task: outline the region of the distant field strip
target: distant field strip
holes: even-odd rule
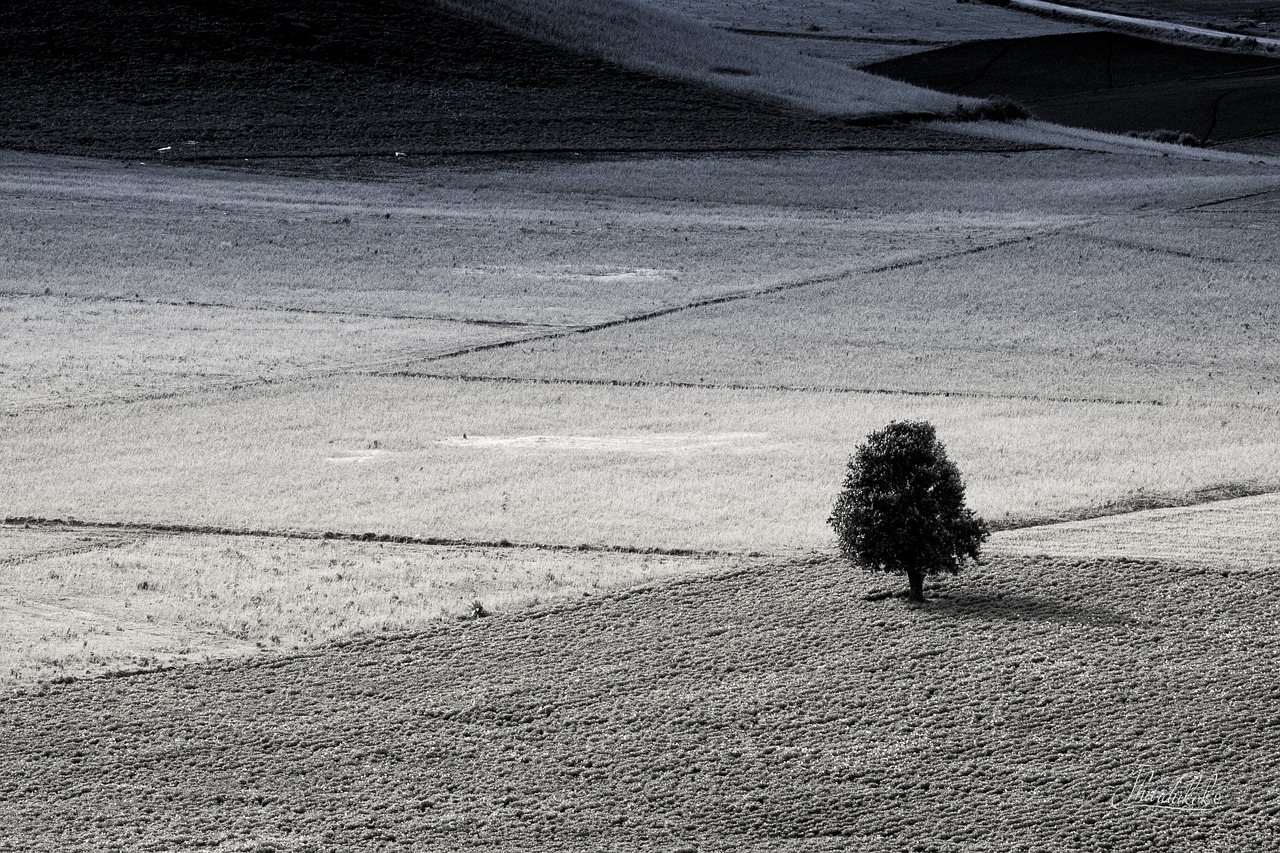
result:
[[[1020,529],[995,534],[990,543],[991,550],[1009,554],[1043,554],[1078,558],[1122,557],[1186,562],[1191,561],[1229,568],[1277,569],[1280,565],[1280,494],[1267,494],[1187,507],[1149,510],[1095,519]]]

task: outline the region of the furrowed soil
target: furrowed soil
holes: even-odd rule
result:
[[[1271,849],[1280,839],[1280,808],[1275,779],[1277,607],[1263,573],[1231,574],[1157,562],[1000,557],[973,575],[936,587],[927,606],[861,601],[869,582],[839,564],[819,557],[703,579],[663,583],[587,604],[333,646],[310,655],[237,666],[197,665],[182,670],[62,685],[7,701],[0,712],[0,849],[8,851],[497,849],[981,851],[1009,850],[1222,851]]]

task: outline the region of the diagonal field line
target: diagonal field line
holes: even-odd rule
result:
[[[871,267],[846,269],[807,279],[767,287],[742,290],[602,322],[509,340],[491,342],[470,346],[451,352],[412,360],[420,363],[436,362],[475,353],[507,348],[527,343],[560,339],[649,321],[696,309],[752,299],[835,282],[857,275],[871,275],[920,266],[979,254],[1061,233],[1075,226],[1064,225],[1058,227],[1038,230],[977,247],[914,258]]]
[[[1246,200],[1280,192],[1280,188],[1273,188],[1264,190],[1215,200],[1189,206],[1178,210],[1178,212],[1191,212],[1205,209],[1219,205],[1237,201]]]
[[[1072,234],[1086,240],[1125,249],[1169,255],[1184,259],[1216,263],[1235,263],[1235,259],[1201,255],[1190,252],[1128,239],[1109,237],[1095,234],[1080,230],[1075,230]]]
[[[74,530],[97,530],[134,535],[213,536],[302,540],[348,541],[420,546],[552,551],[561,552],[592,552],[700,558],[760,556],[755,552],[594,544],[568,544],[433,537],[426,537],[368,532],[362,533],[289,529],[251,529],[177,523],[109,521],[49,518],[30,516],[0,517],[0,527],[40,529],[57,531]],[[137,541],[126,536],[116,540],[56,551],[51,551],[0,561],[1,565],[92,551],[104,547],[119,547]]]

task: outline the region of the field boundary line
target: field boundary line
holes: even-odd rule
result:
[[[1280,192],[1280,188],[1272,188],[1268,189],[1215,200],[1194,205],[1179,209],[1178,212],[1189,212],[1201,210],[1223,204],[1255,198],[1274,193]]]
[[[1186,259],[1216,263],[1237,263],[1235,259],[1201,255],[1168,247],[1149,244],[1138,241],[1093,234],[1086,231],[1075,231],[1076,236],[1095,242],[1122,248],[1159,254],[1165,254]]]
[[[1167,405],[1166,401],[1117,398],[1057,397],[1023,394],[971,391],[958,391],[826,386],[753,385],[741,383],[702,383],[675,381],[506,376],[502,375],[434,373],[406,370],[377,374],[385,377],[486,383],[561,385],[601,387],[696,389],[739,391],[762,391],[796,393],[818,393],[983,399],[1008,400],[1051,403],[1070,403],[1159,407]]]
[[[743,35],[828,41],[919,46],[948,46],[956,43],[952,41],[929,40],[910,38],[897,38],[833,33],[749,28],[730,26],[718,26],[719,30]]]
[[[47,518],[39,516],[8,516],[0,520],[0,528],[35,529],[100,530],[159,535],[194,535],[317,541],[362,542],[385,544],[471,548],[527,550],[562,552],[607,553],[697,558],[758,557],[764,555],[758,552],[723,551],[711,549],[670,548],[581,543],[577,545],[550,543],[513,542],[507,539],[481,540],[445,537],[426,537],[370,532],[356,533],[352,532],[238,528],[177,523],[96,521],[71,518]]]
[[[539,323],[515,320],[508,321],[502,320],[434,315],[388,314],[363,311],[264,305],[237,305],[225,303],[184,300],[144,299],[121,296],[60,293],[30,293],[10,291],[0,291],[0,299],[40,299],[53,298],[89,302],[185,308],[209,308],[239,311],[271,312],[403,321],[436,322],[506,328],[536,328],[559,329],[568,328],[570,324]]]

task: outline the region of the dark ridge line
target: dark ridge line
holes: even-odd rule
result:
[[[316,541],[346,541],[409,545],[599,553],[610,553],[705,558],[764,556],[757,552],[745,553],[702,549],[647,547],[582,543],[578,545],[547,543],[521,543],[508,540],[475,540],[441,537],[421,537],[370,532],[360,533],[235,528],[174,523],[148,523],[88,521],[71,518],[46,518],[38,516],[7,516],[0,523],[6,527],[60,528],[82,530],[111,530],[137,533],[226,536]]]
[[[738,391],[771,391],[793,393],[822,393],[1005,400],[1051,403],[1073,403],[1159,407],[1167,405],[1165,401],[1116,398],[1056,397],[1024,394],[968,391],[919,390],[886,388],[858,388],[827,386],[754,385],[734,383],[697,383],[693,382],[508,376],[419,372],[404,370],[379,372],[378,376],[392,378],[409,378],[467,382],[587,386],[602,387],[700,389]]]
[[[746,35],[850,42],[918,46],[943,46],[956,44],[952,41],[941,41],[910,38],[895,38],[824,33],[819,31],[813,32],[748,28],[729,26],[720,26],[716,28],[726,32]]]
[[[369,312],[264,305],[240,306],[224,303],[183,300],[153,300],[139,299],[122,296],[57,293],[29,293],[2,291],[0,298],[21,299],[63,298],[86,302],[101,302],[172,307],[214,308],[238,311],[256,311],[393,320],[433,322],[447,322],[490,327],[533,328],[567,328],[564,324],[540,323],[431,315],[385,314]]]
[[[856,275],[871,275],[969,256],[1026,242],[1066,230],[1066,226],[1002,240],[991,244],[938,255],[930,255],[864,269],[849,269],[795,282],[789,282],[765,288],[733,292],[617,319],[527,337],[522,339],[479,344],[439,356],[417,359],[417,363],[428,363],[528,343],[559,339],[644,322],[695,309],[751,299],[841,280]]]
[[[1277,192],[1276,188],[1269,189],[1216,200],[1195,205],[1179,209],[1178,212],[1188,212],[1200,210],[1222,204],[1255,198]]]
[[[1060,524],[1121,516],[1158,509],[1187,508],[1251,497],[1280,494],[1275,484],[1256,484],[1228,484],[1203,488],[1181,495],[1161,494],[1114,500],[1097,507],[1088,507],[1052,515],[1005,519],[987,523],[991,532],[1000,532],[1052,526]]]

